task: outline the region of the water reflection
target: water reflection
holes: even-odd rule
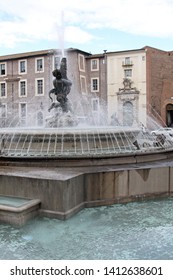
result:
[[[173,259],[173,198],[162,200],[114,205],[89,209],[85,209],[67,221],[61,221],[53,219],[43,218],[38,218],[29,222],[23,228],[16,228],[9,225],[0,224],[0,250],[1,252],[0,259],[74,259],[140,259]]]

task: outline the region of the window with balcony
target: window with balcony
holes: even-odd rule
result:
[[[125,64],[130,64],[130,57],[125,57]]]
[[[133,65],[133,63],[130,57],[125,57],[122,63],[122,64],[124,67],[128,67]]]

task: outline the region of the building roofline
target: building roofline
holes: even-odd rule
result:
[[[97,57],[97,56],[100,57],[104,57],[105,54],[109,55],[114,54],[127,53],[132,52],[136,53],[135,52],[147,51],[148,49],[153,50],[160,52],[167,53],[172,53],[173,51],[167,51],[159,49],[154,47],[148,46],[147,45],[143,47],[138,49],[123,50],[117,51],[105,51],[104,53],[100,54],[96,54],[90,55],[92,56],[88,58]]]
[[[144,51],[146,50],[145,47],[144,48],[136,49],[127,50],[115,51],[109,51],[111,52],[107,51],[102,52],[104,53],[96,54],[92,54],[88,57],[85,58],[94,58],[105,57],[105,55],[114,54],[126,53],[131,52],[135,52]]]
[[[12,54],[8,55],[0,56],[0,61],[14,60],[18,59],[22,59],[32,57],[43,56],[51,54],[60,54],[61,52],[61,50],[55,49],[48,49],[46,50],[41,50],[28,52]],[[92,55],[89,53],[78,49],[72,48],[68,48],[70,49],[65,49],[65,52],[70,52],[75,51],[73,52],[83,53],[85,55]]]
[[[90,54],[90,55],[85,57],[86,59],[91,58],[100,58],[105,56],[105,54],[101,53],[103,54]]]
[[[147,49],[154,50],[166,53],[173,53],[173,51],[165,51],[154,47],[148,46],[144,46],[144,47],[137,49],[126,50],[114,51],[105,51],[102,53],[96,54],[92,54],[88,52],[75,48],[71,48],[65,49],[65,52],[75,52],[80,53],[84,55],[86,59],[99,58],[101,58],[105,56],[106,55],[117,54],[133,52],[135,53],[136,52],[147,51]],[[41,50],[28,52],[12,54],[8,55],[0,56],[0,60],[1,62],[9,60],[23,59],[31,57],[45,56],[51,54],[61,54],[61,50],[57,49],[49,49],[45,50]]]
[[[169,51],[161,50],[161,49],[149,46],[146,45],[144,48],[146,49],[144,50],[150,49],[151,50],[155,50],[161,52],[167,53],[171,51]]]
[[[145,51],[146,50],[144,46],[143,48],[138,49],[134,49],[126,50],[116,51],[106,52],[106,54],[120,53],[133,52]]]
[[[0,60],[2,61],[16,59],[25,58],[37,56],[46,55],[54,51],[53,49],[48,49],[50,50],[43,50],[28,52],[20,53],[12,54],[8,55],[0,56]]]
[[[72,51],[76,52],[81,53],[85,55],[89,55],[89,56],[93,54],[90,53],[76,48],[69,48],[65,50],[68,52],[74,52]]]

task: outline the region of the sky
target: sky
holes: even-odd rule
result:
[[[122,51],[126,50],[139,49],[145,46],[149,46],[167,51],[173,50],[173,0],[43,0],[39,1],[33,0],[0,0],[0,32],[1,36],[0,43],[0,56],[25,52],[51,49],[76,48],[94,54],[102,53],[105,50],[110,51]]]

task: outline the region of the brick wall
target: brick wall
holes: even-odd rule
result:
[[[151,105],[154,109],[155,113],[160,115],[163,122],[164,124],[166,121],[166,105],[169,104],[173,104],[173,100],[170,99],[173,95],[173,52],[167,52],[147,47],[147,103]]]

